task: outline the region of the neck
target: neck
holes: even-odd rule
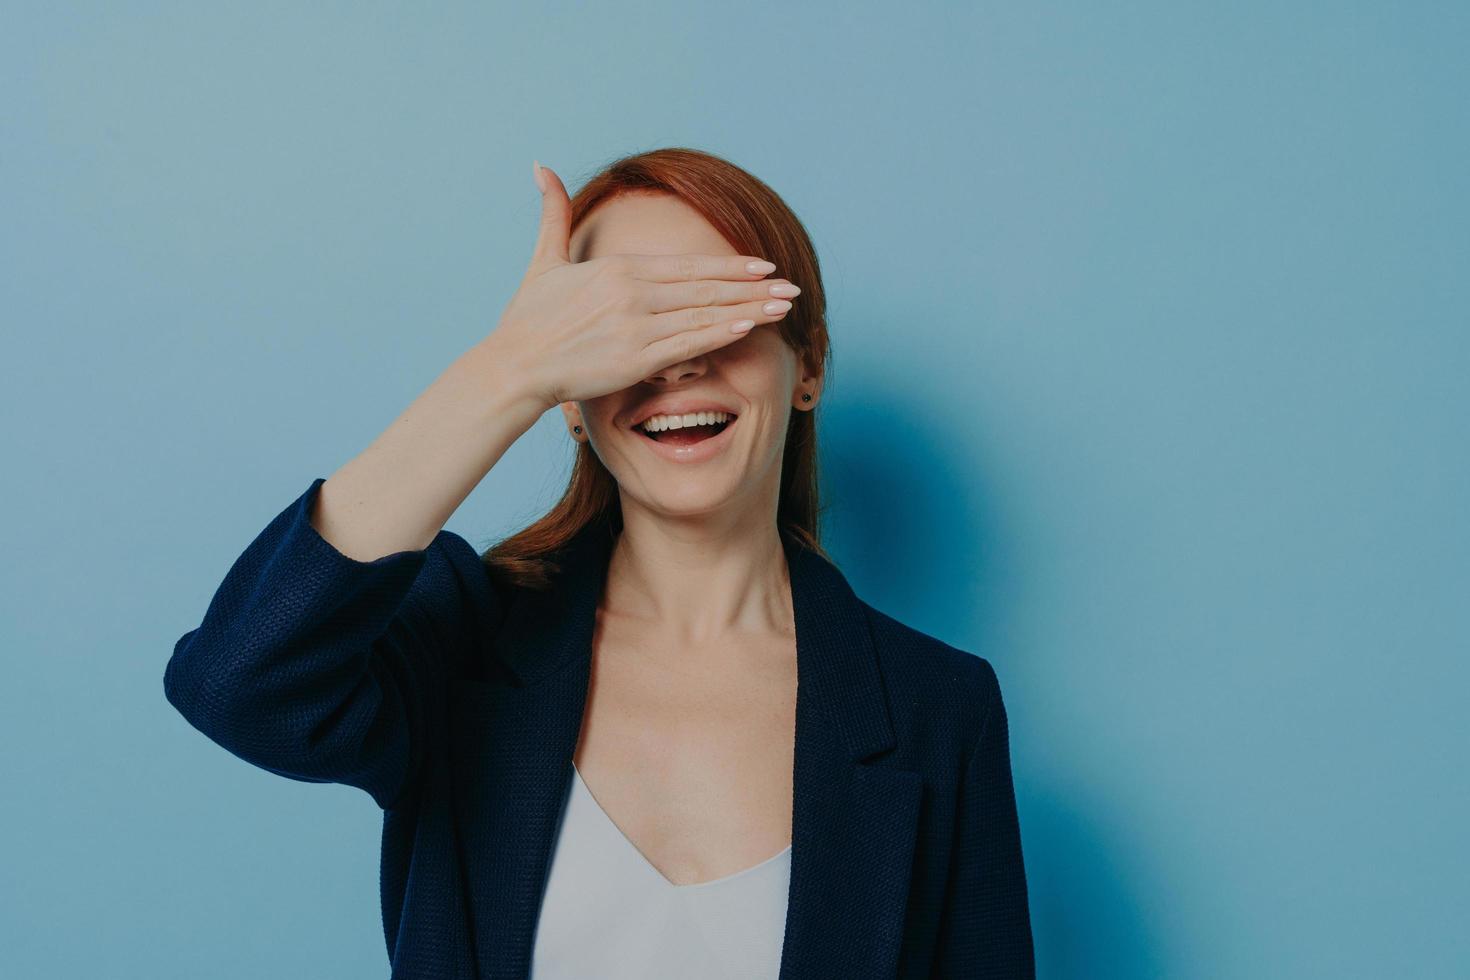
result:
[[[625,513],[624,525],[610,557],[603,605],[610,613],[640,622],[671,641],[691,645],[711,642],[735,634],[765,634],[789,631],[792,615],[789,577],[783,544],[773,517],[767,514],[761,521],[675,520],[648,515],[636,516]]]

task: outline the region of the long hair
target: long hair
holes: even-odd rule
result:
[[[769,186],[735,164],[702,151],[674,146],[625,156],[605,167],[570,198],[572,231],[599,205],[628,192],[663,192],[677,196],[701,214],[739,254],[763,257],[776,264],[779,275],[801,287],[801,299],[783,319],[760,328],[777,330],[805,367],[824,375],[830,359],[824,294],[816,252],[799,218]],[[560,500],[539,520],[493,545],[480,556],[497,579],[530,588],[546,588],[558,566],[553,555],[581,532],[618,534],[622,519],[617,483],[588,442],[579,441],[569,483]],[[777,516],[778,527],[826,557],[820,545],[816,409],[792,412],[785,439]]]

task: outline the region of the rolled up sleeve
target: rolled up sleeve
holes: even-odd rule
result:
[[[426,549],[397,552],[368,562],[351,559],[319,535],[310,518],[324,478],[318,478],[264,528],[233,563],[212,598],[200,625],[180,637],[164,670],[164,697],[200,732],[235,755],[263,769],[305,782],[334,782],[360,787],[385,809],[394,806],[416,783],[435,711],[439,711],[454,659],[471,652],[473,641],[498,620],[501,599],[478,556],[465,539],[443,530]]]

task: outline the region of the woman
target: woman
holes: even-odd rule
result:
[[[1033,953],[1004,705],[991,664],[899,623],[860,600],[818,544],[815,422],[828,350],[818,259],[798,219],[767,186],[730,163],[694,150],[666,149],[617,160],[570,200],[558,176],[536,165],[543,217],[531,266],[495,330],[463,354],[369,447],[282,510],[230,568],[198,628],[181,637],[164,674],[167,699],[201,732],[242,758],[292,779],[355,785],[384,810],[381,891],[385,937],[394,977],[1032,977]],[[546,516],[482,554],[442,525],[522,432],[558,404],[577,453],[569,490]]]

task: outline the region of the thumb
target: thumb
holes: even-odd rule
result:
[[[533,160],[533,172],[542,197],[541,219],[538,236],[531,262],[530,275],[538,274],[551,267],[570,262],[569,249],[571,202],[560,179],[552,170]]]

